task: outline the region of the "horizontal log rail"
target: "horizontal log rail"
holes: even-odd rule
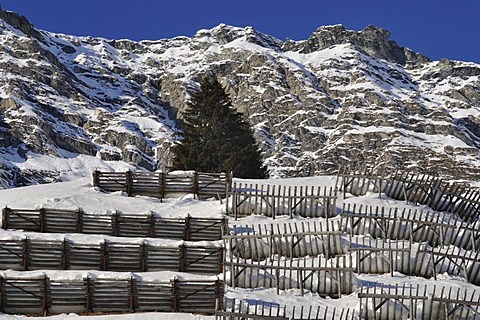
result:
[[[152,172],[134,172],[130,171],[122,172],[104,172],[96,170],[92,173],[93,179],[93,185],[107,192],[124,192],[129,196],[138,196],[136,195],[156,197],[162,199],[171,196],[177,197],[186,194],[193,194],[200,199],[204,199],[214,197],[221,199],[226,197],[226,191],[231,180],[230,176],[224,173],[213,173],[191,172],[178,173]]]
[[[133,273],[130,278],[124,279],[93,278],[89,277],[71,280],[59,280],[51,279],[47,276],[17,277],[0,276],[0,287],[2,295],[0,301],[0,311],[9,314],[44,315],[73,312],[78,313],[114,313],[137,312],[174,312],[195,313],[213,315],[220,306],[214,301],[223,301],[224,295],[224,286],[222,280],[180,280],[176,278],[166,281],[141,281]]]
[[[117,211],[111,213],[99,215],[85,213],[82,209],[74,210],[44,208],[40,209],[15,209],[7,207],[2,209],[2,228],[47,233],[80,233],[106,235],[125,237],[140,237],[163,238],[190,241],[208,241],[221,240],[229,221],[224,218],[199,218],[188,215],[184,218],[162,218],[153,213],[133,215],[123,214]]]
[[[217,275],[223,271],[223,247],[212,245],[199,245],[192,243],[183,243],[177,246],[157,246],[151,245],[144,241],[140,243],[128,243],[104,241],[100,243],[78,244],[66,239],[62,241],[56,240],[38,240],[25,238],[21,240],[0,240],[0,269],[10,269],[22,271],[33,270],[94,270],[126,272],[175,271]]]

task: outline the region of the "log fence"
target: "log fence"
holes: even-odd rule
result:
[[[415,204],[428,205],[434,210],[442,212],[449,212],[457,215],[462,219],[467,222],[477,221],[480,216],[480,191],[460,184],[447,183],[441,179],[423,174],[414,175],[406,172],[397,172],[387,177],[383,177],[366,172],[349,172],[347,168],[339,171],[337,178],[337,185],[345,197],[347,192],[353,195],[358,196],[364,195],[368,192],[378,193],[380,198],[383,194],[391,198],[398,200],[403,200]]]
[[[231,179],[228,174],[222,173],[182,172],[174,172],[170,173],[160,172],[142,172],[138,171],[134,172],[130,171],[122,172],[102,172],[97,170],[92,173],[93,177],[93,186],[107,192],[124,192],[129,196],[148,196],[163,199],[167,197],[176,197],[187,194],[194,194],[200,199],[204,199],[214,197],[220,198],[225,198],[227,189]]]
[[[106,235],[126,237],[142,237],[175,239],[189,241],[220,240],[228,223],[226,219],[202,218],[187,216],[183,219],[157,217],[154,213],[133,215],[123,214],[117,211],[111,213],[99,215],[86,213],[81,210],[49,209],[45,208],[39,209],[14,209],[6,207],[2,211],[2,229],[19,229],[27,231],[46,233],[80,233]]]
[[[0,269],[10,269],[22,271],[33,270],[95,270],[125,272],[174,271],[216,275],[223,272],[223,248],[215,245],[199,245],[192,243],[183,243],[178,246],[155,246],[143,241],[139,243],[128,243],[103,241],[102,243],[79,244],[68,240],[58,241],[51,240],[47,241],[25,238],[21,240],[0,240]]]
[[[227,192],[226,213],[238,218],[254,214],[260,214],[268,216],[274,219],[278,216],[287,215],[291,218],[298,215],[305,217],[330,217],[336,215],[336,208],[337,192],[336,188],[305,187],[289,186],[263,185],[234,182],[231,190]]]
[[[200,313],[214,315],[218,306],[214,301],[223,301],[224,293],[223,281],[217,280],[179,280],[175,278],[168,281],[141,281],[134,275],[127,279],[92,278],[88,277],[82,279],[68,280],[51,279],[47,276],[18,277],[0,276],[1,291],[0,311],[9,314],[44,315],[75,312],[80,314],[101,313],[152,312],[171,312]]]

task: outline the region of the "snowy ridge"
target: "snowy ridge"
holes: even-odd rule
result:
[[[234,105],[250,122],[263,151],[272,176],[305,176],[336,171],[339,164],[367,162],[380,172],[392,167],[441,175],[451,179],[479,180],[480,174],[480,66],[474,63],[447,60],[433,61],[390,40],[388,31],[370,26],[359,32],[347,30],[341,25],[322,27],[316,30],[309,39],[301,41],[282,41],[249,27],[239,28],[222,24],[210,30],[200,30],[194,36],[148,41],[112,40],[50,33],[15,23],[14,14],[2,11],[0,42],[1,46],[0,111],[0,175],[3,188],[66,179],[61,169],[70,166],[83,176],[88,175],[91,165],[112,169],[131,165],[147,169],[169,169],[172,156],[168,148],[178,139],[178,119],[192,91],[198,89],[198,80],[207,74],[216,76],[226,87]],[[34,158],[49,163],[53,158],[57,166],[36,166]]]

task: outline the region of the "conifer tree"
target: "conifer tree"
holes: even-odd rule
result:
[[[241,115],[232,108],[231,101],[220,83],[214,78],[204,77],[200,83],[200,90],[193,93],[183,117],[183,140],[173,147],[174,159],[173,165],[177,169],[207,172],[233,172],[234,176],[242,178],[264,178],[268,175],[266,167],[262,163],[262,157],[249,125],[242,119]]]

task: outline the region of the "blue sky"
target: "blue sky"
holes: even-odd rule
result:
[[[422,53],[434,60],[445,58],[457,60],[480,62],[480,0],[407,0],[342,0],[298,0],[294,1],[278,0],[177,0],[173,1],[163,0],[84,0],[80,1],[60,0],[0,0],[1,8],[23,14],[39,29],[67,34],[99,36],[111,39],[127,38],[136,40],[169,38],[180,35],[192,36],[198,29],[211,28],[221,23],[242,27],[249,26],[283,40],[287,37],[296,40],[306,39],[319,26],[340,23],[353,30],[360,30],[371,24],[391,31],[392,35],[390,39],[395,41],[400,45]]]

